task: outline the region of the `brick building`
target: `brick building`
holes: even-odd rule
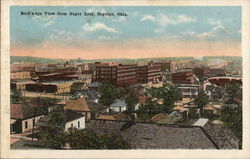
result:
[[[160,74],[161,68],[161,66],[157,64],[154,64],[150,65],[138,66],[138,73],[137,71],[138,82],[142,83],[155,82],[159,81],[161,77],[161,72]]]
[[[193,74],[192,70],[184,70],[186,71],[175,72],[177,73],[172,73],[172,81],[174,84],[179,83],[185,83],[189,84],[193,83],[193,78],[194,74]]]
[[[164,61],[160,62],[156,62],[153,64],[160,65],[161,72],[162,71],[172,71],[176,69],[176,66],[174,61]]]
[[[97,81],[106,82],[104,81],[109,82],[117,86],[126,86],[137,83],[137,66],[135,65],[113,65],[109,66],[103,65],[99,65],[97,66],[96,67],[95,76],[95,80]]]

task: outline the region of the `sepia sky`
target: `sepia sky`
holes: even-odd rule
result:
[[[43,57],[61,59],[70,58],[93,59],[116,58],[138,58],[161,57],[200,56],[241,56],[241,7],[144,7],[27,7],[13,6],[10,12],[11,17],[10,22],[11,56],[28,56]],[[97,13],[98,12],[107,12],[114,13],[116,16],[106,17],[94,16],[51,16],[41,15],[43,16],[20,15],[21,11],[26,12],[46,12],[50,11],[57,12],[91,12]],[[124,12],[129,16],[117,16],[117,12]]]

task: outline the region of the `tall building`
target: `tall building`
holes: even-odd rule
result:
[[[161,76],[161,66],[157,64],[152,64],[150,65],[138,66],[138,74],[137,72],[138,78],[138,82],[143,83],[154,82],[158,82],[160,80]]]
[[[193,83],[193,79],[194,75],[192,71],[193,70],[182,70],[184,71],[175,72],[177,73],[172,73],[172,82],[175,84],[180,83],[189,84]]]
[[[106,82],[104,81],[109,82],[117,86],[126,86],[137,83],[137,66],[135,65],[113,65],[109,66],[105,65],[97,65],[96,67],[95,80],[97,81]]]

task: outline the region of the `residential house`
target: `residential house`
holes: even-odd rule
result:
[[[109,106],[110,110],[114,111],[115,112],[122,112],[126,110],[127,110],[127,104],[123,101],[119,99],[116,99],[118,100],[114,100],[116,101]]]
[[[14,103],[10,105],[10,109],[11,129],[12,132],[10,133],[21,133],[32,130],[35,125],[40,118],[44,116],[45,112],[44,114],[43,110],[37,107],[33,107],[29,105],[27,104],[29,103]]]
[[[86,119],[86,120],[90,120],[91,118],[91,111],[85,99],[83,98],[79,98],[75,100],[69,100],[65,106],[64,105],[64,110],[70,110],[74,111],[79,112],[85,115]]]
[[[63,112],[64,122],[64,131],[68,131],[70,128],[83,129],[85,128],[85,116],[81,113],[74,111],[70,110],[66,110]],[[50,125],[49,126],[49,121],[52,115],[53,114],[50,114],[42,118],[38,121],[37,126],[39,126],[40,131],[47,131],[47,129]]]

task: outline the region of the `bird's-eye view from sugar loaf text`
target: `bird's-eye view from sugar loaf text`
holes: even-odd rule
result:
[[[10,149],[86,150],[97,149],[101,150],[112,149],[242,149],[242,62],[241,39],[241,7],[231,6],[198,6],[194,7],[186,6],[139,6],[127,7],[121,6],[89,7],[83,6],[65,7],[12,6],[10,10]]]

